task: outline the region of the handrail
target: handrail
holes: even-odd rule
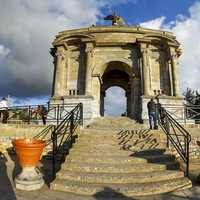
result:
[[[188,131],[175,120],[165,108],[164,109],[160,103],[157,106],[158,117],[158,121],[160,126],[167,137],[167,146],[168,148],[170,143],[176,150],[180,157],[186,165],[185,174],[186,177],[188,177],[189,173],[189,144],[191,141],[191,137]]]
[[[72,110],[65,115],[63,120],[56,125],[49,125],[46,127],[33,138],[36,138],[45,139],[46,145],[46,146],[51,145],[52,145],[52,164],[53,174],[53,178],[55,178],[56,168],[55,166],[56,162],[56,156],[60,151],[63,146],[64,143],[69,142],[69,145],[72,146],[73,140],[73,135],[78,125],[83,125],[83,107],[82,103],[77,104]],[[51,137],[47,138],[46,138],[49,133]]]
[[[48,118],[47,116],[46,122],[49,123],[53,122],[54,123],[59,124],[74,107],[76,107],[77,104],[73,103],[68,104],[62,103],[64,104],[52,104],[46,103],[48,104],[38,105],[34,105],[16,106],[8,107],[9,116],[7,121],[20,120],[29,124],[32,122],[39,121],[37,120],[42,120],[42,116],[38,113],[33,112],[36,110],[37,110],[38,106],[42,106],[45,108]]]
[[[72,111],[68,113],[65,117],[55,128],[52,132],[51,136],[51,140],[53,144],[53,156],[52,160],[53,170],[53,175],[55,179],[56,167],[55,169],[56,156],[59,151],[64,143],[64,142],[68,141],[70,142],[70,146],[72,146],[73,140],[73,135],[78,125],[82,125],[83,123],[83,107],[82,103],[79,103]],[[65,140],[65,137],[68,132],[67,138]],[[60,139],[60,142],[58,142],[58,139]]]

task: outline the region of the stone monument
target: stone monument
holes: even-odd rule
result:
[[[53,47],[50,54],[54,57],[54,79],[53,83],[52,96],[50,100],[50,105],[56,103],[61,104],[76,103],[83,102],[84,121],[97,117],[104,116],[104,102],[105,92],[109,87],[118,86],[122,88],[126,91],[127,103],[127,116],[136,120],[145,120],[148,118],[146,105],[150,98],[160,95],[160,103],[175,106],[183,106],[183,100],[180,96],[179,85],[179,68],[178,59],[181,54],[180,45],[175,36],[170,32],[143,28],[139,26],[128,26],[114,21],[111,26],[93,26],[85,28],[63,31],[58,34],[53,42]]]

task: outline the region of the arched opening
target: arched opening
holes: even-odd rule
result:
[[[121,116],[122,113],[126,114],[126,116],[131,117],[132,111],[133,94],[133,83],[132,79],[133,75],[132,68],[128,65],[125,63],[117,61],[113,61],[113,62],[108,63],[105,68],[104,72],[101,78],[102,82],[101,86],[100,103],[100,110],[101,116]]]
[[[122,88],[118,86],[111,86],[113,87],[109,87],[105,92],[104,103],[105,104],[104,109],[104,116],[125,116],[127,111],[127,105],[126,91]]]

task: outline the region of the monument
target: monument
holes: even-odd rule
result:
[[[179,85],[179,68],[178,59],[181,54],[180,45],[175,36],[170,32],[143,28],[139,26],[126,26],[122,18],[115,18],[118,16],[108,16],[107,19],[112,21],[112,26],[93,26],[86,28],[62,31],[58,34],[53,42],[53,47],[50,52],[54,59],[54,78],[52,92],[52,96],[50,100],[50,105],[53,104],[83,103],[83,115],[85,121],[98,117],[104,116],[104,103],[105,91],[112,86],[118,86],[122,88],[126,91],[127,103],[127,116],[136,120],[145,120],[148,118],[146,105],[150,98],[160,95],[160,102],[164,105],[183,106],[183,102],[180,96]]]

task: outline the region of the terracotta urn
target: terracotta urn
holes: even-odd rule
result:
[[[15,149],[18,159],[19,163],[22,168],[22,172],[15,178],[15,184],[17,189],[25,190],[30,191],[28,190],[33,190],[40,189],[44,184],[43,176],[39,170],[36,167],[38,163],[43,150],[45,146],[45,141],[41,140],[33,139],[26,138],[28,139],[16,139],[12,141],[12,143]]]

